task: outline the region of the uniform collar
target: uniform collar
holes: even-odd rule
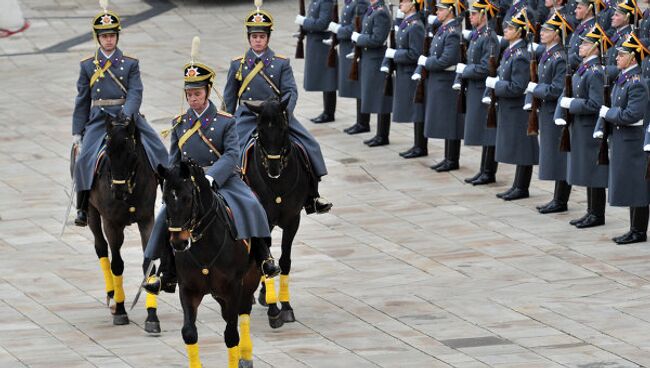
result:
[[[578,75],[582,76],[587,69],[592,66],[596,64],[599,60],[597,55],[592,55],[583,61],[577,71]]]
[[[123,54],[119,48],[116,48],[110,56],[111,64],[115,65],[122,59],[123,55]],[[97,58],[101,66],[105,65],[106,61],[110,59],[106,56],[101,48],[100,47],[97,53]]]
[[[553,46],[545,51],[542,56],[540,60],[540,63],[543,63],[550,58],[550,56],[554,53],[561,47],[559,43],[554,45]]]
[[[265,67],[269,65],[273,59],[275,55],[274,51],[269,48],[267,48],[265,52],[259,57],[255,54],[252,49],[249,49],[245,56],[247,60],[245,60],[249,67],[253,68],[257,64],[256,60],[258,59],[264,62]]]
[[[633,66],[629,67],[621,72],[618,77],[616,81],[617,86],[618,85],[623,84],[629,79],[634,76],[639,74],[640,73],[640,69],[638,64]]]
[[[198,117],[196,112],[190,108],[188,111],[188,119],[191,127],[194,125],[196,121],[200,119],[202,128],[209,126],[214,116],[217,112],[216,106],[209,99],[209,104],[205,111]]]

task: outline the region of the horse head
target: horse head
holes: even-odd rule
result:
[[[289,137],[289,120],[287,111],[288,99],[281,101],[276,98],[271,98],[264,101],[244,101],[244,103],[257,117],[257,140],[256,145],[261,153],[262,163],[269,177],[276,179],[280,176],[287,163],[291,145]]]
[[[106,122],[106,154],[109,159],[110,181],[111,191],[115,199],[119,200],[123,200],[133,191],[135,184],[135,175],[137,167],[137,156],[136,125],[131,116],[127,116],[120,114],[117,116],[108,115]]]
[[[191,245],[189,240],[195,227],[199,221],[204,211],[202,203],[201,192],[212,194],[210,186],[201,167],[191,162],[180,161],[182,162],[168,169],[159,164],[157,172],[164,179],[163,192],[163,200],[166,206],[167,225],[170,233],[170,242],[175,250],[180,252],[188,250]]]

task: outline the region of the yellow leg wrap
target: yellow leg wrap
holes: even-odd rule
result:
[[[265,279],[264,282],[265,282],[266,292],[266,303],[269,304],[273,304],[277,303],[278,300],[275,288],[275,284],[274,279]]]
[[[112,275],[113,279],[114,289],[115,287],[114,299],[116,303],[120,303],[124,302],[125,298],[125,295],[123,287],[123,277],[121,274],[120,276]]]
[[[239,345],[241,354],[241,358],[245,360],[253,360],[253,346],[252,341],[250,335],[250,315],[246,314],[239,315],[239,325],[240,341]]]
[[[109,259],[106,257],[101,257],[99,260],[100,266],[103,273],[105,284],[105,289],[107,293],[112,291],[114,290],[112,272],[111,273],[110,263]]]
[[[145,304],[147,309],[152,308],[157,308],[157,298],[156,296],[152,294],[146,293],[146,297]]]
[[[234,346],[236,347],[228,348],[228,368],[239,368],[240,352],[239,346]]]
[[[290,298],[289,285],[289,275],[280,275],[280,284],[279,301],[282,302],[289,302]]]
[[[189,364],[189,368],[200,368],[202,367],[199,356],[199,347],[198,343],[194,343],[196,344],[187,344],[186,346]]]

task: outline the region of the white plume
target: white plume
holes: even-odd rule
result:
[[[108,0],[99,0],[100,7],[106,12],[108,11]]]
[[[263,4],[263,0],[254,0],[254,4],[257,8],[259,10]]]
[[[191,58],[192,62],[194,62],[196,58],[197,59],[199,51],[200,43],[200,38],[197,36],[195,36],[192,41],[191,52]]]

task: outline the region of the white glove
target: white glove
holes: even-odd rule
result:
[[[322,40],[322,43],[328,46],[331,46],[333,42],[334,41],[330,38],[329,38]]]
[[[421,78],[421,74],[417,73],[414,73],[411,78],[411,79],[415,81],[419,81]]]
[[[560,126],[564,126],[568,123],[565,122],[567,121],[561,118],[559,118],[554,120],[555,124],[555,125]]]
[[[360,37],[360,33],[356,32],[353,32],[351,36],[351,40],[354,42],[357,42],[358,38]]]
[[[305,17],[301,15],[296,15],[294,22],[295,23],[301,26],[304,24],[306,17]]]
[[[486,96],[482,98],[481,102],[484,104],[489,105],[491,102],[491,98],[490,96]]]
[[[532,104],[530,103],[525,103],[525,105],[521,108],[526,111],[531,111],[532,109]]]
[[[646,152],[650,152],[650,144],[648,144],[644,146],[643,150]]]
[[[456,70],[455,68],[456,73],[461,74],[462,74],[465,68],[466,68],[466,64],[461,63],[457,63],[459,64],[456,64]]]
[[[452,89],[456,91],[460,91],[461,87],[461,84],[459,83],[455,83],[452,85]]]
[[[562,108],[569,109],[572,101],[574,100],[574,98],[562,97],[560,101],[560,105]]]
[[[395,18],[399,19],[403,19],[405,17],[405,13],[403,12],[399,9],[396,10]]]
[[[208,181],[210,185],[211,187],[214,181],[214,178],[213,177],[209,175],[205,175],[205,177]]]
[[[462,33],[463,37],[467,40],[469,40],[471,36],[472,31],[465,29],[467,30],[463,30]]]
[[[604,137],[604,135],[602,131],[595,131],[593,134],[593,138],[598,139],[603,139]]]
[[[532,93],[535,88],[536,88],[537,84],[538,83],[530,82],[529,82],[525,91],[525,93]]]
[[[74,134],[72,137],[72,144],[75,145],[81,145],[82,140],[82,136],[79,134]]]
[[[418,65],[425,66],[427,59],[427,57],[423,55],[419,55],[421,56],[418,59]]]
[[[390,72],[389,71],[389,68],[386,66],[381,66],[380,71],[386,73]]]
[[[499,35],[497,35],[498,42],[501,43],[503,37]]]
[[[354,51],[351,52],[344,57],[347,59],[354,59]]]
[[[601,106],[599,113],[599,117],[604,118],[605,118],[606,115],[609,109],[609,107],[605,106]]]
[[[387,48],[385,52],[385,58],[393,59],[395,55],[396,51],[395,49],[391,48]]]
[[[436,16],[432,14],[430,14],[427,18],[427,22],[429,25],[433,25],[436,19]]]
[[[487,77],[485,83],[486,87],[494,89],[496,84],[499,81],[499,77]]]
[[[537,50],[537,49],[540,45],[537,43],[533,42],[532,44],[532,48],[533,50]]]
[[[330,22],[328,26],[328,31],[329,31],[336,34],[341,27],[341,25],[337,23],[333,22]]]
[[[399,26],[394,26],[394,30],[396,33],[399,32]]]
[[[444,69],[444,71],[455,72],[456,68],[456,66],[454,65],[452,65]]]

